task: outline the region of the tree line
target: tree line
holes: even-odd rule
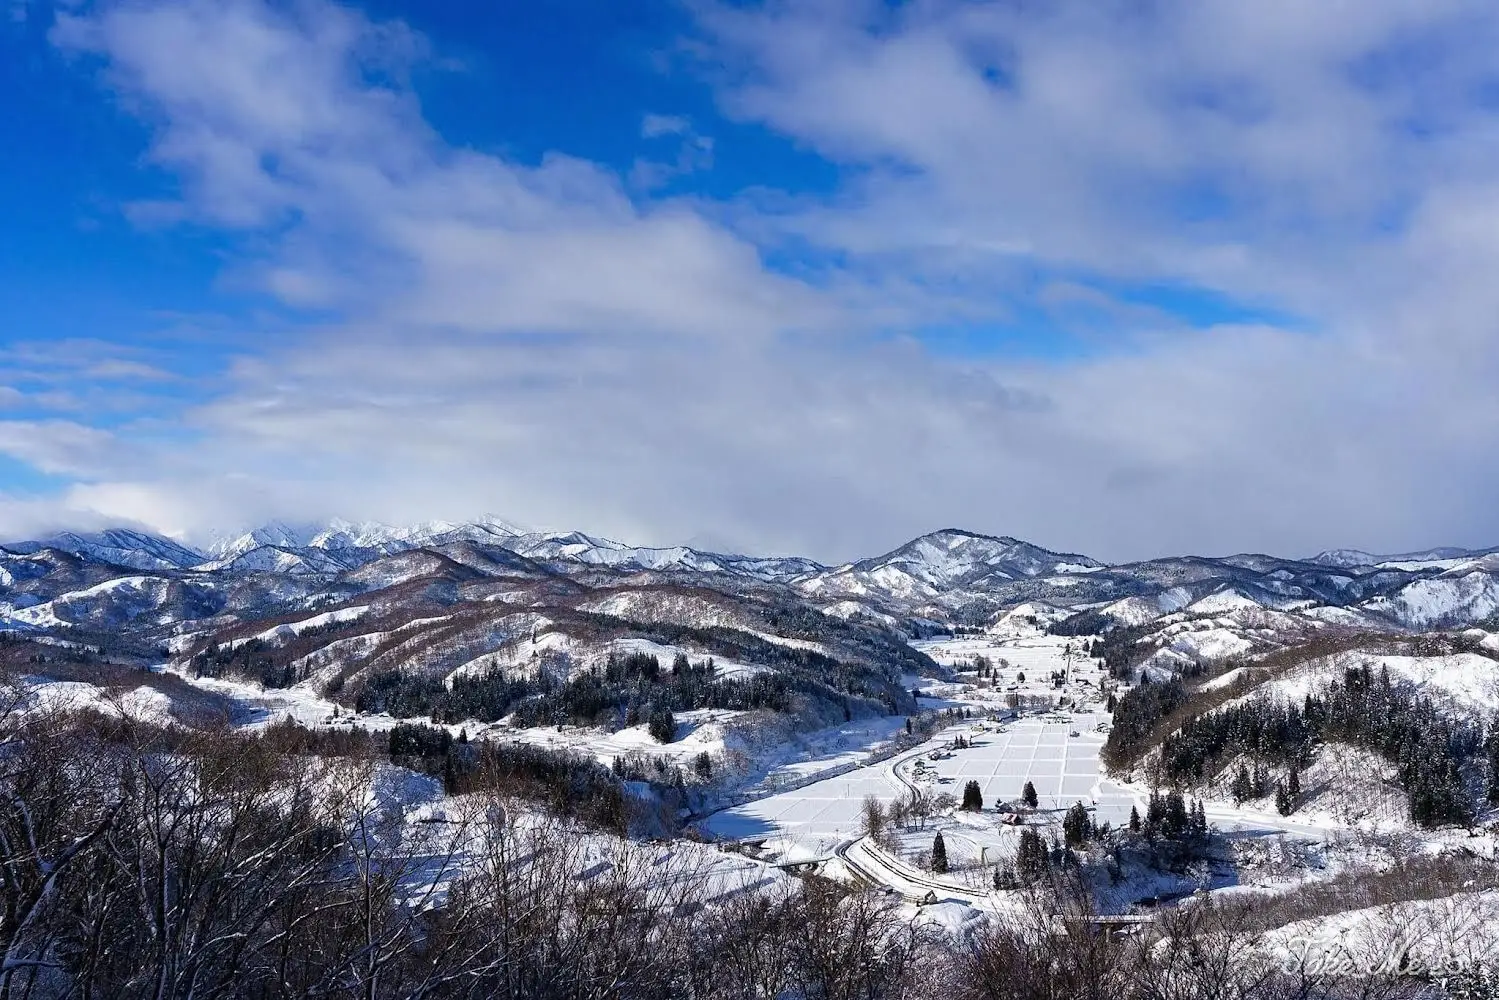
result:
[[[1347,667],[1320,691],[1308,693],[1299,704],[1263,699],[1230,705],[1186,719],[1177,729],[1160,739],[1155,777],[1164,784],[1191,786],[1215,778],[1234,760],[1249,760],[1255,767],[1242,766],[1231,785],[1236,800],[1260,798],[1274,791],[1279,809],[1286,813],[1296,808],[1300,770],[1310,764],[1318,746],[1328,742],[1346,743],[1372,752],[1395,766],[1398,783],[1405,790],[1410,820],[1424,827],[1471,823],[1475,810],[1462,773],[1469,762],[1480,763],[1492,774],[1499,763],[1499,738],[1492,730],[1486,742],[1481,726],[1445,714],[1430,700],[1409,687],[1393,684],[1386,669],[1376,674],[1367,662]],[[1161,721],[1186,703],[1189,695],[1179,680],[1140,685],[1121,698],[1102,757],[1111,767],[1130,762],[1151,745]],[[1286,776],[1271,784],[1266,767]]]
[[[747,676],[723,677],[710,657],[694,663],[681,653],[665,669],[655,654],[611,652],[601,665],[573,671],[569,663],[538,662],[522,670],[492,666],[445,680],[396,668],[377,671],[367,677],[352,700],[359,712],[385,712],[398,717],[429,717],[434,721],[454,723],[469,720],[489,723],[514,714],[516,724],[527,727],[566,724],[598,726],[611,730],[648,722],[653,711],[677,712],[698,709],[795,711],[802,700],[833,706],[846,719],[871,710],[890,712],[909,705],[904,692],[883,691],[871,704],[866,678],[843,665],[826,673],[811,668],[801,671],[764,670]]]

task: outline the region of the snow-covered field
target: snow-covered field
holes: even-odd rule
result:
[[[1099,752],[1104,737],[1095,729],[1109,717],[1088,712],[1047,718],[1023,718],[997,732],[981,732],[974,723],[958,724],[901,756],[714,814],[702,825],[707,833],[728,840],[769,840],[789,858],[827,858],[841,842],[859,836],[860,810],[865,795],[892,802],[916,781],[916,760],[927,756],[960,734],[974,740],[974,746],[934,765],[929,789],[960,795],[965,780],[978,780],[986,802],[1015,798],[1030,780],[1045,807],[1064,808],[1076,801],[1099,802],[1099,822],[1127,820],[1132,799],[1100,775]],[[1012,615],[997,633],[921,640],[910,644],[944,666],[967,671],[976,657],[986,657],[998,673],[987,688],[971,677],[955,685],[908,677],[907,682],[922,693],[922,708],[966,708],[973,712],[1007,712],[1004,703],[1010,694],[1051,700],[1063,693],[1079,703],[1099,699],[1099,665],[1081,653],[1084,640],[1049,636],[1021,615]],[[1073,683],[1064,689],[1052,686],[1051,672],[1071,672]]]
[[[1105,738],[1096,728],[1107,723],[1109,716],[1095,713],[1067,714],[1020,720],[1003,727],[1000,732],[984,732],[965,727],[963,734],[973,742],[969,749],[954,750],[954,756],[935,765],[940,774],[953,778],[952,786],[960,790],[966,780],[977,780],[988,803],[1017,799],[1027,781],[1034,784],[1041,808],[1065,809],[1076,801],[1098,805],[1097,821],[1117,824],[1128,820],[1130,806],[1137,800],[1102,774],[1098,755]]]
[[[1028,781],[1034,783],[1042,812],[1060,811],[1079,801],[1096,807],[1097,822],[1125,823],[1138,797],[1102,775],[1097,757],[1104,738],[1094,730],[1106,717],[1089,713],[1025,718],[1004,725],[972,721],[947,728],[922,745],[884,762],[716,813],[701,824],[705,832],[730,840],[767,840],[790,859],[830,856],[837,844],[860,835],[862,800],[871,795],[889,804],[913,786],[930,792],[945,791],[958,798],[966,780],[977,780],[988,804],[1017,799]],[[947,751],[948,744],[959,734],[972,742],[970,748]],[[1009,838],[997,835],[984,841],[997,846]],[[932,753],[949,753],[944,759],[931,760]],[[995,814],[988,825],[1000,822]]]

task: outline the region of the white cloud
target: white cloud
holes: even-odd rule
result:
[[[1499,410],[1493,400],[1499,195],[1492,116],[1465,99],[1496,26],[1487,8],[1458,4],[1165,4],[1127,15],[1105,5],[803,4],[711,11],[706,28],[738,70],[724,104],[858,169],[833,199],[723,204],[631,198],[616,175],[559,153],[532,167],[449,146],[425,125],[398,69],[424,46],[407,31],[332,5],[156,0],[62,21],[59,44],[106,57],[110,81],[158,127],[152,158],[183,176],[185,199],[168,213],[254,234],[237,275],[295,306],[317,306],[343,317],[239,361],[221,393],[184,416],[190,438],[153,446],[132,432],[131,459],[81,425],[0,425],[0,451],[89,479],[66,503],[191,534],[225,520],[338,513],[398,520],[499,510],[519,520],[666,543],[705,533],[750,547],[839,558],[886,548],[917,532],[956,523],[1110,557],[1250,548],[1302,552],[1340,543],[1378,549],[1499,540],[1492,509]],[[1044,309],[1088,303],[1091,277],[1200,281],[1239,296],[1262,297],[1311,319],[1312,333],[1254,324],[1184,332],[1145,308],[1104,301],[1123,343],[1086,361],[946,361],[890,331],[1004,315],[1040,271]],[[807,282],[767,269],[761,250],[801,237],[848,262]],[[1451,56],[1404,66],[1402,52],[1414,39]],[[689,136],[690,123],[645,119],[643,133]]]
[[[120,446],[111,433],[97,428],[65,420],[0,420],[0,453],[25,462],[48,474],[93,476],[114,466]]]
[[[653,113],[648,113],[642,118],[641,133],[642,137],[649,139],[669,135],[678,135],[690,132],[692,123],[686,117]]]

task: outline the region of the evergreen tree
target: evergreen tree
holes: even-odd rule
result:
[[[939,831],[934,838],[931,857],[932,861],[932,872],[939,874],[944,874],[948,872],[949,868],[947,853],[944,839]]]
[[[696,756],[694,760],[694,769],[699,779],[706,781],[710,779],[712,775],[712,761],[707,751],[701,751]]]
[[[1191,811],[1190,838],[1200,844],[1206,842],[1208,835],[1208,825],[1204,805],[1201,800],[1196,800]]]
[[[970,780],[965,785],[963,792],[961,808],[966,811],[981,811],[983,807],[983,800],[981,788],[976,780]]]
[[[1016,858],[1016,869],[1018,877],[1024,882],[1032,883],[1044,877],[1049,869],[1049,857],[1048,852],[1039,834],[1033,829],[1027,828],[1022,831]]]
[[[1091,822],[1088,812],[1081,802],[1076,802],[1067,812],[1063,821],[1063,829],[1065,842],[1070,847],[1076,847],[1085,844],[1089,838],[1091,831]]]
[[[1162,823],[1162,830],[1165,836],[1174,839],[1180,839],[1190,834],[1191,820],[1183,796],[1178,792],[1173,790],[1166,797],[1166,803],[1165,814]]]
[[[1036,809],[1038,806],[1038,797],[1032,781],[1027,781],[1024,786],[1021,798],[1022,804],[1029,809]]]
[[[677,723],[672,712],[667,708],[663,706],[652,710],[647,723],[647,729],[652,738],[663,744],[672,742],[676,736]]]
[[[1293,763],[1290,767],[1286,785],[1286,789],[1293,808],[1301,793],[1301,788],[1299,774],[1299,768]]]
[[[1277,782],[1275,790],[1275,805],[1278,813],[1283,816],[1288,815],[1292,812],[1292,802],[1291,797],[1285,785]]]
[[[1134,833],[1140,832],[1141,826],[1141,821],[1137,807],[1132,805],[1129,821],[1129,830]]]
[[[1241,764],[1231,786],[1231,793],[1237,805],[1254,797],[1254,789],[1253,780],[1247,767]]]

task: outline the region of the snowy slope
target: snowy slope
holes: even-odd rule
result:
[[[236,536],[224,534],[212,536],[205,548],[206,553],[214,557],[214,562],[225,562],[264,546],[271,546],[283,548],[296,548],[304,546],[321,530],[315,526],[294,527],[281,522],[272,522]]]
[[[327,551],[311,547],[293,548],[271,545],[261,545],[238,553],[227,554],[220,558],[194,567],[201,572],[316,574],[329,574],[338,573],[357,565],[357,560],[339,557],[345,554],[339,550]]]
[[[129,529],[110,529],[104,531],[82,534],[65,531],[44,540],[13,543],[5,546],[15,552],[34,553],[46,548],[52,548],[90,559],[141,570],[181,569],[203,562],[204,554],[162,536]]]
[[[797,586],[806,593],[822,597],[855,597],[874,595],[899,600],[925,600],[956,590],[982,590],[994,585],[1028,579],[1090,573],[1103,568],[1103,564],[1083,555],[1056,553],[1013,538],[988,536],[949,528],[920,537],[884,555],[808,576],[797,581]]]
[[[394,526],[372,521],[355,523],[336,518],[307,542],[310,547],[330,550],[366,550],[387,554],[413,548],[466,540],[500,545],[521,533],[514,526],[498,518],[488,516],[476,522],[462,523],[435,520],[408,526]]]
[[[1441,624],[1464,624],[1482,621],[1499,611],[1499,556],[1488,555],[1474,560],[1464,561],[1436,576],[1414,580],[1390,594],[1376,596],[1361,606],[1365,610],[1408,627],[1422,627]]]

